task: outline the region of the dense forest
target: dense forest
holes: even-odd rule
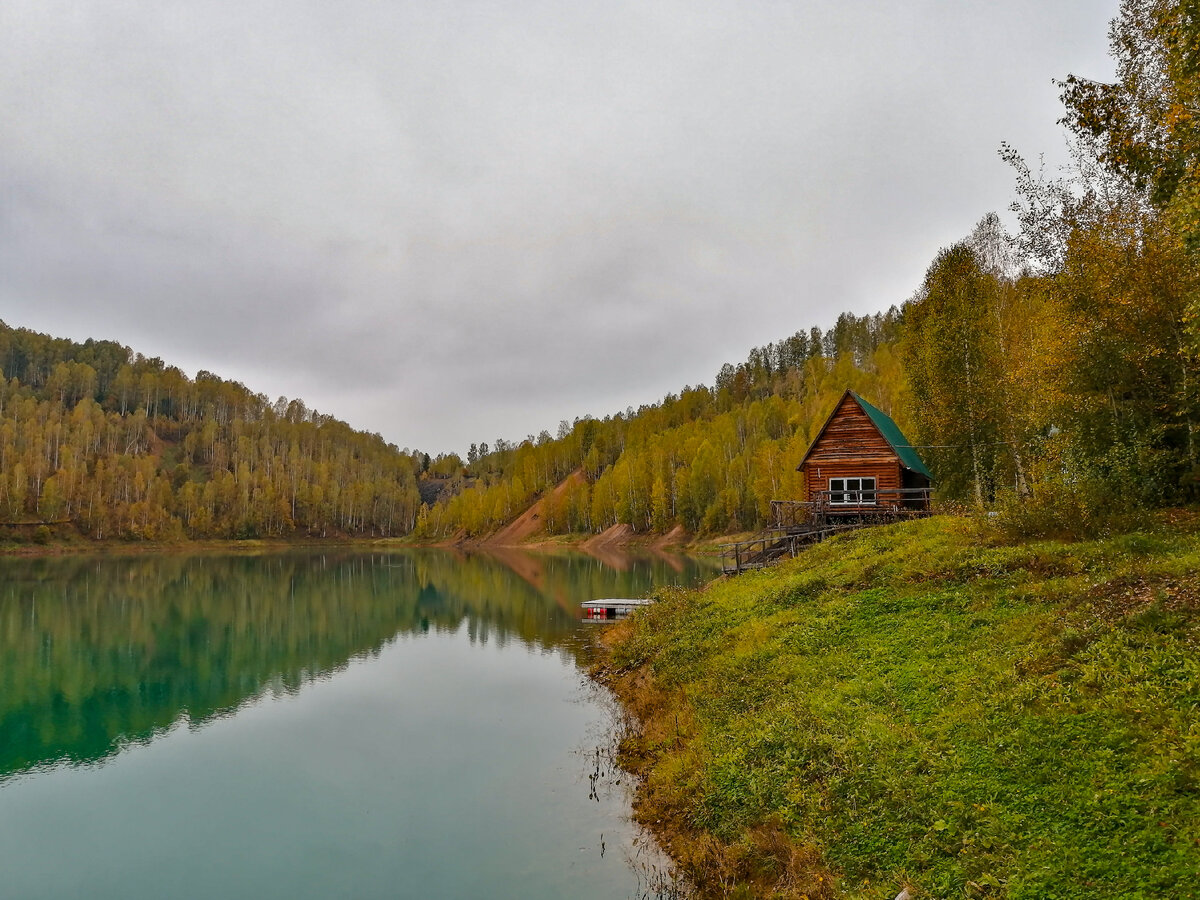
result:
[[[156,358],[148,359],[109,341],[71,342],[0,324],[0,518],[7,522],[70,522],[94,538],[248,537],[299,534],[395,535],[411,531],[420,504],[415,477],[425,459],[400,452],[377,435],[362,433],[293,399],[275,401],[204,371],[193,380]]]
[[[679,523],[689,530],[715,532],[759,524],[772,498],[799,490],[795,466],[830,403],[849,385],[896,410],[903,378],[894,349],[900,314],[894,309],[872,317],[842,316],[826,335],[816,328],[752,352],[746,364],[723,367],[713,388],[692,386],[640,410],[560,424],[559,434],[472,447],[465,462],[457,456],[404,451],[285,397],[275,401],[204,371],[191,380],[177,369],[109,341],[72,342],[0,324],[0,517],[7,523],[71,522],[91,537],[147,538],[365,535],[478,536],[498,528],[576,470],[580,473],[546,504],[549,531],[595,531],[625,521],[639,531],[665,530]]]
[[[797,465],[832,405],[847,387],[855,388],[905,420],[901,395],[905,383],[895,345],[900,325],[900,312],[894,308],[886,313],[861,317],[844,314],[827,334],[815,328],[751,351],[746,363],[724,366],[712,386],[687,387],[655,404],[603,418],[560,423],[556,438],[545,432],[522,442],[471,446],[466,469],[475,476],[469,487],[422,511],[417,531],[434,536],[487,534],[524,510],[535,497],[544,496],[543,521],[549,533],[596,532],[623,522],[639,532],[663,532],[679,525],[691,532],[718,533],[757,527],[766,521],[771,499],[797,496],[801,490]]]
[[[1010,146],[999,151],[1015,174],[1015,235],[988,213],[963,240],[938,252],[912,298],[875,316],[842,315],[827,333],[814,327],[750,352],[746,362],[721,368],[712,386],[689,387],[638,410],[560,423],[556,433],[472,445],[466,458],[408,453],[293,401],[269,399],[203,371],[194,378],[110,342],[74,343],[0,325],[0,516],[11,522],[70,521],[92,537],[148,538],[406,534],[438,539],[486,536],[542,498],[542,524],[549,533],[589,533],[623,522],[638,532],[724,532],[757,528],[765,522],[771,499],[800,496],[796,465],[839,395],[851,387],[892,416],[930,463],[939,499],[991,505],[1017,498],[1025,511],[1049,510],[1084,522],[1094,510],[1161,505],[1196,499],[1199,484],[1200,370],[1200,127],[1200,26],[1189,5],[1155,0],[1125,0],[1111,32],[1118,79],[1109,85],[1068,76],[1061,88],[1074,163],[1058,173],[1037,172]]]
[[[830,333],[805,332],[751,353],[745,364],[724,367],[713,388],[689,388],[657,405],[596,422],[587,419],[519,445],[473,448],[474,487],[422,514],[420,526],[436,534],[487,532],[576,467],[585,475],[551,497],[545,516],[550,531],[594,531],[621,521],[640,531],[673,527],[712,532],[759,527],[771,498],[800,496],[794,467],[842,390],[853,387],[893,417],[931,465],[939,499],[1005,506],[1036,526],[1087,528],[1111,513],[1193,500],[1200,490],[1200,368],[1200,53],[1200,17],[1192,5],[1153,0],[1125,0],[1110,33],[1118,79],[1106,85],[1071,76],[1060,84],[1073,162],[1059,172],[1035,171],[1012,146],[999,149],[1014,173],[1016,234],[1007,233],[995,213],[986,214],[968,235],[936,255],[915,295],[883,316],[842,316]]]
[[[1036,172],[1009,146],[1000,151],[1016,172],[1018,234],[1006,235],[995,217],[985,217],[970,237],[938,254],[906,312],[902,351],[920,443],[943,446],[929,454],[944,493],[984,503],[1009,484],[1028,510],[1055,510],[1060,517],[1087,516],[1109,508],[1154,506],[1196,499],[1200,471],[1197,453],[1200,280],[1196,254],[1200,247],[1200,111],[1200,21],[1194,5],[1152,0],[1125,0],[1110,32],[1118,80],[1109,85],[1069,76],[1060,86],[1074,163],[1052,177]]]

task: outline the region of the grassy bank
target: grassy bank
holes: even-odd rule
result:
[[[1176,531],[1132,534],[1093,542],[1002,544],[983,522],[940,518],[859,533],[824,544],[775,569],[719,582],[700,592],[667,592],[656,606],[611,632],[598,676],[615,688],[642,725],[623,742],[623,762],[643,776],[636,815],[658,833],[686,871],[715,896],[891,898],[906,884],[914,897],[1179,898],[1200,896],[1200,535]]]

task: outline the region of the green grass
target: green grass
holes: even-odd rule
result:
[[[685,734],[656,739],[648,726],[641,749],[648,760],[642,817],[671,815],[679,829],[736,847],[765,826],[782,830],[795,847],[815,848],[834,879],[834,896],[889,899],[906,883],[920,897],[1103,898],[1180,898],[1200,896],[1200,541],[1195,534],[1140,533],[1086,543],[1002,545],[983,523],[944,518],[873,530],[822,544],[779,568],[720,582],[701,592],[672,592],[635,621],[608,661],[616,671],[650,673],[655,689],[671,699],[661,716],[684,714]]]

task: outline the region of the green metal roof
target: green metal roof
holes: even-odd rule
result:
[[[850,392],[879,431],[899,456],[903,466],[927,477],[932,481],[933,477],[916,451],[892,419],[851,390]]]

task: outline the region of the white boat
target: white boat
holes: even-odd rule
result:
[[[584,611],[584,621],[602,621],[623,618],[639,608],[651,605],[654,601],[650,599],[608,598],[586,601],[581,604]]]

